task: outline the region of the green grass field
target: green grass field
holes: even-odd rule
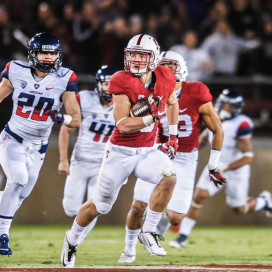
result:
[[[165,236],[165,241],[161,243],[167,251],[167,257],[149,256],[139,243],[137,246],[137,258],[133,265],[164,264],[186,264],[190,265],[195,264],[253,264],[272,265],[272,241],[271,228],[265,227],[196,227],[193,231],[188,244],[186,248],[178,249],[173,249],[168,246],[168,242],[176,237],[176,234],[169,231]],[[27,266],[46,267],[61,266],[60,260],[60,256],[65,230],[71,226],[48,226],[18,225],[14,224],[11,229],[10,236],[10,244],[14,254],[10,257],[0,256],[0,267],[17,266]],[[82,244],[78,248],[78,252],[76,262],[76,266],[88,266],[93,265],[106,266],[119,265],[117,261],[124,248],[124,241],[125,229],[121,226],[97,226]]]

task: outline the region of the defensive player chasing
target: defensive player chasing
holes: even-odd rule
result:
[[[150,203],[145,222],[139,237],[145,248],[151,254],[163,256],[167,253],[160,245],[155,230],[156,226],[160,219],[172,194],[176,181],[175,173],[171,161],[167,155],[153,147],[159,119],[161,119],[166,109],[170,135],[166,148],[172,146],[175,150],[177,143],[178,105],[174,91],[175,83],[175,76],[167,67],[157,66],[159,60],[160,48],[156,40],[149,35],[142,34],[132,37],[125,49],[125,71],[120,71],[114,74],[110,80],[109,91],[113,96],[114,104],[114,115],[116,126],[106,146],[105,152],[99,175],[98,182],[93,200],[87,202],[81,207],[70,231],[66,232],[61,258],[63,265],[67,267],[74,267],[76,247],[85,228],[100,214],[107,214],[116,200],[121,186],[126,183],[129,175],[133,172],[137,177],[157,185],[150,198]],[[132,104],[145,97],[150,97],[150,101],[152,114],[142,117],[130,117],[129,112]],[[160,105],[155,104],[153,97],[160,97]]]
[[[10,256],[12,252],[9,246],[9,230],[13,217],[25,198],[29,196],[37,180],[45,155],[48,144],[48,139],[54,122],[61,123],[71,127],[79,127],[81,120],[80,109],[75,96],[77,78],[74,72],[66,68],[60,67],[62,63],[62,52],[60,43],[55,37],[48,33],[43,32],[35,35],[28,43],[29,64],[22,61],[12,61],[7,64],[2,74],[3,79],[0,85],[0,102],[13,91],[13,110],[11,118],[2,132],[0,140],[0,163],[7,177],[7,182],[0,205],[0,254]],[[63,115],[58,112],[64,102],[67,115]]]
[[[215,186],[222,185],[225,181],[217,169],[217,165],[223,140],[223,133],[221,123],[212,103],[212,96],[207,86],[200,82],[185,82],[188,72],[186,63],[181,55],[172,51],[161,52],[161,60],[159,64],[170,68],[176,78],[175,92],[179,102],[178,145],[176,157],[174,158],[173,163],[177,176],[177,182],[171,199],[167,207],[167,214],[170,221],[173,225],[178,225],[189,209],[193,193],[195,176],[198,158],[199,140],[200,128],[203,121],[213,134],[212,148],[210,156],[209,167],[207,174],[210,174],[210,179],[215,182]],[[136,251],[137,237],[141,229],[143,215],[149,201],[150,196],[153,190],[154,185],[138,178],[134,190],[134,198],[129,212],[127,218],[125,245],[125,249],[118,262],[123,263],[131,263],[135,261],[136,257]],[[169,132],[167,125],[165,116],[160,120],[158,134],[157,142],[162,144],[160,150],[165,151],[164,145],[168,138]],[[167,229],[165,228],[160,234],[162,234]],[[215,175],[218,180],[213,180]]]
[[[266,211],[267,216],[272,216],[272,202],[270,192],[266,191],[262,192],[259,197],[248,197],[249,184],[250,180],[250,164],[253,158],[253,154],[251,141],[253,125],[251,120],[248,116],[241,114],[243,103],[243,97],[235,92],[225,89],[219,97],[215,106],[218,107],[219,116],[223,123],[222,123],[224,134],[224,140],[221,157],[219,165],[228,181],[226,185],[226,202],[232,208],[234,212],[241,215],[250,212],[262,210]],[[219,190],[210,185],[206,167],[202,173],[196,187],[191,206],[187,215],[184,219],[181,224],[179,237],[175,241],[171,241],[170,244],[173,247],[178,248],[186,245],[187,239],[196,223],[202,208],[209,198],[216,194]],[[204,131],[200,138],[211,139],[211,135],[209,135],[208,131]]]
[[[63,203],[64,210],[67,216],[76,216],[83,202],[86,190],[88,200],[93,199],[94,190],[97,182],[99,170],[103,159],[105,145],[115,126],[113,111],[112,98],[108,92],[108,87],[109,81],[112,75],[117,72],[117,68],[105,65],[97,71],[96,76],[97,85],[95,91],[84,90],[79,92],[76,97],[80,105],[82,117],[82,122],[80,126],[78,137],[72,155],[70,169],[69,166],[68,151],[69,137],[70,133],[76,129],[62,125],[59,136],[59,144],[60,160],[58,168],[59,173],[67,175],[64,192]],[[97,217],[85,230],[79,243],[84,239],[94,226],[97,220]]]

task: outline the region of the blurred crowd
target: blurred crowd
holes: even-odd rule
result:
[[[108,64],[123,68],[123,50],[126,46],[129,39],[135,34],[146,33],[156,38],[161,46],[161,50],[173,50],[182,54],[186,61],[190,72],[188,80],[200,80],[215,75],[234,76],[232,75],[252,76],[259,75],[272,76],[272,0],[266,0],[139,0],[135,1],[123,0],[50,0],[46,1],[34,0],[0,0],[0,70],[12,59],[27,60],[26,41],[38,32],[47,31],[58,37],[62,45],[64,56],[63,65],[72,69],[78,73],[94,73],[101,64]]]

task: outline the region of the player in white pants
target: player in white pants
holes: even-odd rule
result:
[[[43,32],[35,35],[28,43],[29,63],[21,61],[12,61],[7,64],[2,74],[3,79],[0,85],[0,102],[12,92],[13,104],[13,109],[11,118],[2,132],[0,137],[0,163],[7,177],[7,181],[0,205],[0,255],[11,255],[12,253],[9,243],[9,231],[14,215],[21,205],[24,199],[29,196],[36,182],[45,157],[46,150],[48,145],[48,138],[51,132],[54,122],[61,123],[67,126],[78,127],[81,121],[80,110],[75,95],[77,79],[76,74],[68,68],[61,67],[62,61],[62,53],[61,46],[57,38],[48,33]],[[60,114],[59,111],[63,104],[68,114]]]
[[[207,86],[200,82],[185,82],[188,73],[186,64],[181,55],[175,52],[169,51],[161,53],[161,60],[160,64],[169,67],[176,76],[176,84],[175,91],[179,101],[178,147],[176,155],[173,161],[173,165],[177,175],[177,182],[170,200],[167,207],[167,214],[172,224],[178,225],[189,209],[193,193],[194,183],[198,158],[199,139],[200,127],[203,120],[214,134],[214,139],[212,147],[210,162],[210,170],[216,168],[216,162],[223,140],[223,135],[220,121],[214,108],[211,101],[212,97]],[[127,217],[125,248],[118,262],[123,263],[132,263],[136,257],[136,249],[137,237],[141,227],[143,215],[149,201],[150,196],[155,186],[143,180],[137,179],[134,191],[134,199]],[[167,117],[163,117],[160,121],[157,142],[163,145],[159,148],[163,151],[165,141],[167,140],[168,130],[165,122]],[[220,171],[212,174],[217,175],[218,180],[224,182],[223,178],[220,174]],[[166,218],[166,224],[168,224],[168,218]],[[158,234],[162,235],[164,231]]]
[[[63,125],[59,134],[59,144],[60,160],[58,168],[59,173],[67,176],[64,190],[63,203],[64,210],[67,216],[74,216],[78,213],[79,209],[83,203],[86,191],[88,200],[93,198],[94,193],[104,153],[105,145],[115,126],[113,111],[112,98],[108,92],[108,87],[109,81],[112,75],[117,72],[117,68],[110,66],[104,65],[96,72],[96,80],[97,82],[95,91],[84,90],[79,92],[76,97],[79,103],[82,115],[82,122],[80,126],[77,140],[71,158],[71,165],[69,165],[68,150],[70,132],[76,130]],[[97,222],[97,217],[85,230],[79,241],[81,243]]]
[[[113,110],[116,126],[107,143],[95,193],[93,200],[88,201],[82,205],[74,221],[72,228],[66,232],[61,256],[63,265],[67,267],[73,267],[75,263],[76,248],[81,235],[86,227],[99,215],[109,213],[116,200],[121,187],[125,184],[128,177],[132,173],[144,180],[157,185],[152,192],[145,222],[139,238],[147,251],[153,255],[165,256],[166,252],[160,245],[155,230],[157,225],[171,197],[176,182],[176,178],[171,161],[166,154],[153,147],[155,141],[158,122],[167,112],[169,131],[169,138],[165,145],[165,149],[176,153],[177,143],[178,103],[174,92],[175,82],[175,77],[169,69],[158,65],[160,54],[160,46],[154,38],[145,34],[139,34],[132,38],[125,49],[124,55],[125,71],[119,71],[110,78],[109,91],[113,96],[114,106]],[[151,109],[147,115],[134,117],[130,116],[131,105],[138,103],[143,97],[146,101],[144,105]]]
[[[232,209],[236,213],[241,215],[250,212],[262,210],[266,211],[267,216],[272,216],[272,204],[270,192],[266,191],[262,192],[258,197],[248,197],[250,177],[250,164],[253,158],[253,153],[251,141],[253,126],[251,119],[248,116],[241,114],[243,103],[243,97],[235,92],[225,89],[218,98],[217,105],[224,132],[224,141],[219,166],[223,170],[224,174],[228,181],[225,187],[226,191],[226,202]],[[196,186],[196,188],[191,206],[187,215],[182,222],[179,230],[180,234],[175,241],[171,241],[170,244],[173,247],[178,248],[187,244],[187,239],[196,223],[201,211],[201,209],[208,199],[220,191],[211,185],[207,173],[206,167],[203,171]],[[207,139],[211,139],[211,135],[209,135],[208,131],[204,131],[201,136],[202,140]]]

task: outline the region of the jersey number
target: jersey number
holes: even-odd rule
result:
[[[45,121],[47,120],[48,116],[47,112],[51,110],[54,103],[54,99],[51,98],[41,97],[35,107],[31,117],[32,120]],[[16,112],[16,114],[22,117],[27,118],[29,117],[32,110],[24,110],[24,106],[27,107],[32,107],[34,102],[35,96],[30,94],[22,93],[21,92],[18,98],[21,99],[27,99],[25,100],[18,100],[18,104]]]
[[[189,137],[191,134],[193,129],[191,117],[190,116],[185,114],[186,115],[179,115],[178,132],[178,137]]]
[[[96,134],[93,140],[97,142],[99,141],[101,136],[104,135],[103,143],[107,142],[109,137],[111,134],[115,126],[113,125],[101,124],[99,128],[96,128],[98,123],[96,122],[92,122],[91,127],[90,125],[89,131],[90,131]]]

